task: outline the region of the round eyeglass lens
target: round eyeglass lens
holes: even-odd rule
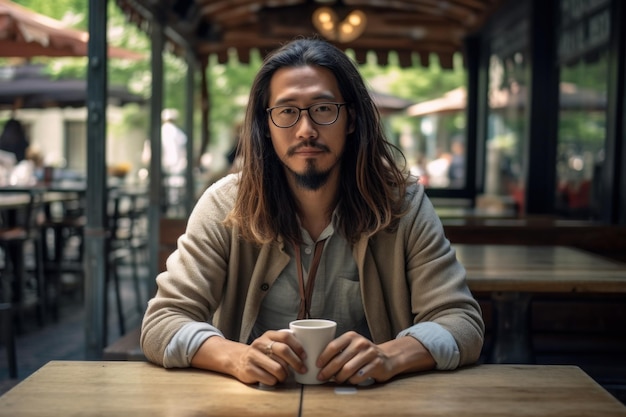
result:
[[[319,124],[330,124],[336,121],[338,116],[339,106],[335,104],[326,103],[322,103],[309,107],[309,114],[313,120],[315,122]]]

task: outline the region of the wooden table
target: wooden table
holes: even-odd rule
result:
[[[28,194],[20,193],[11,193],[3,195],[1,187],[0,188],[0,210],[11,210],[20,208],[24,207],[28,205],[30,201],[30,197]]]
[[[391,382],[358,389],[353,394],[337,395],[333,386],[329,385],[304,387],[302,417],[353,416],[365,417],[370,416],[419,416],[423,417],[448,416],[480,417],[553,416],[565,417],[576,416],[606,417],[611,416],[626,416],[626,408],[581,370],[573,366],[482,365],[449,372],[435,372],[392,380]]]
[[[72,362],[54,361],[47,364],[0,398],[0,416],[13,417],[110,416],[156,417],[160,416],[177,417],[206,416],[297,416],[300,403],[301,387],[295,383],[268,391],[259,389],[256,385],[247,385],[224,375],[192,369],[181,369],[167,370],[145,362],[126,362],[122,361],[100,362]]]
[[[432,372],[396,378],[388,383],[356,388],[331,384],[319,386],[301,386],[292,382],[269,389],[260,389],[255,385],[247,385],[220,374],[190,369],[167,370],[145,362],[65,362],[53,361],[43,367],[0,398],[0,417],[93,416],[177,416],[291,416],[295,417],[336,416],[481,416],[561,416],[626,417],[626,407],[618,401],[580,369],[573,366],[483,365],[447,372]]]
[[[24,207],[28,205],[30,201],[32,194],[40,195],[40,203],[48,203],[71,200],[81,198],[86,191],[86,186],[84,182],[53,182],[51,183],[39,183],[31,185],[0,186],[0,209],[15,209]]]
[[[536,292],[563,292],[626,293],[626,264],[615,261],[578,249],[561,246],[482,245],[454,244],[457,256],[467,270],[467,280],[472,291],[504,292],[513,291]]]
[[[578,249],[560,246],[479,245],[463,244],[454,244],[458,258],[466,268],[468,285],[473,292],[490,292],[494,309],[495,331],[494,349],[490,361],[497,363],[533,363],[529,318],[529,307],[533,293],[626,293],[626,264],[615,261]]]

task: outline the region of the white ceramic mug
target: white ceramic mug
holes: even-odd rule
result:
[[[317,380],[317,375],[320,370],[315,364],[319,356],[326,346],[330,342],[335,338],[336,329],[337,325],[335,321],[320,319],[304,319],[293,321],[289,325],[289,329],[303,346],[306,352],[307,356],[305,363],[307,370],[306,374],[294,373],[296,382],[303,384],[321,384],[325,382]]]

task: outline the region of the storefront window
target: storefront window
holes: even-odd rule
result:
[[[592,219],[597,217],[599,206],[599,183],[602,176],[606,137],[606,120],[608,77],[608,44],[610,28],[610,0],[599,0],[587,2],[576,2],[561,0],[561,18],[559,34],[560,85],[557,160],[557,182],[555,204],[558,215],[579,219]]]
[[[518,211],[523,210],[525,181],[524,173],[527,165],[527,158],[524,151],[527,134],[527,103],[528,99],[527,60],[527,46],[528,24],[526,19],[520,19],[517,23],[493,34],[490,47],[488,99],[487,139],[486,144],[484,195],[477,199],[477,205]]]
[[[581,218],[594,218],[594,206],[597,210],[598,186],[603,166],[606,129],[607,53],[605,53],[594,62],[590,63],[581,62],[561,69],[560,105],[557,156],[557,187],[556,206],[559,213],[568,217]]]
[[[464,109],[454,109],[453,111],[429,114],[418,117],[418,130],[416,142],[422,146],[413,153],[417,156],[411,166],[412,173],[418,176],[421,182],[428,188],[457,189],[463,189],[466,184],[466,151],[465,114]],[[449,95],[445,95],[441,98],[432,100],[444,102]]]

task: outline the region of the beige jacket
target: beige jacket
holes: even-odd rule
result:
[[[210,322],[224,333],[225,337],[245,343],[250,335],[263,298],[289,260],[281,241],[259,247],[237,238],[237,230],[225,227],[222,222],[233,206],[237,190],[237,176],[232,174],[216,183],[204,193],[190,216],[186,231],[178,240],[178,248],[167,260],[167,270],[157,277],[158,293],[149,303],[143,320],[141,342],[144,353],[150,361],[162,365],[164,352],[170,340],[181,327],[191,321]],[[438,323],[450,332],[456,341],[460,352],[460,365],[470,364],[478,359],[483,344],[484,326],[479,306],[472,296],[465,282],[465,272],[444,234],[442,225],[421,185],[412,185],[407,195],[411,210],[404,216],[396,233],[380,233],[369,239],[363,238],[355,245],[353,252],[358,268],[365,313],[373,341],[378,344],[394,338],[399,332],[419,322],[431,321]]]

